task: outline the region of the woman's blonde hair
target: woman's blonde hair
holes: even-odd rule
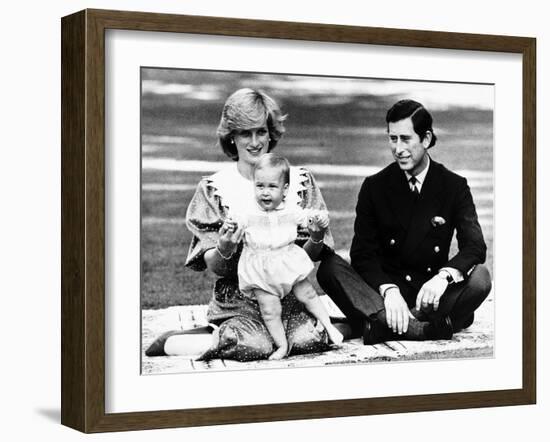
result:
[[[238,154],[236,146],[232,141],[236,131],[260,127],[265,124],[269,133],[269,146],[268,151],[272,150],[284,133],[285,129],[283,123],[286,118],[282,113],[277,103],[270,97],[262,91],[248,88],[244,88],[236,91],[226,100],[222,113],[221,119],[217,129],[218,143],[226,155],[236,161],[238,160]]]

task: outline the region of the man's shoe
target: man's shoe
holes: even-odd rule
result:
[[[342,334],[344,341],[353,338],[353,332],[351,327],[348,323],[344,322],[333,322],[332,325]]]
[[[433,340],[451,340],[454,332],[452,322],[450,317],[446,316],[431,323],[430,332],[427,336],[428,339]]]
[[[385,325],[380,323],[377,319],[372,321],[366,321],[363,334],[363,341],[365,345],[373,345],[391,340],[392,334],[391,330]]]

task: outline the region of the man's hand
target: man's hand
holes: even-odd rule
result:
[[[388,289],[387,288],[384,300],[386,314],[387,326],[392,329],[394,333],[402,334],[408,330],[409,319],[414,317],[413,316],[400,292],[399,288],[396,287],[392,287]]]
[[[417,296],[416,303],[416,310],[426,310],[431,306],[435,312],[438,310],[440,299],[447,288],[448,284],[447,280],[443,276],[435,275],[422,286]]]

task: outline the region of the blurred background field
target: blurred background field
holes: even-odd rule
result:
[[[142,274],[141,308],[153,309],[176,305],[208,303],[214,278],[206,272],[194,272],[184,266],[191,237],[185,226],[185,216],[188,204],[201,177],[212,173],[230,160],[217,148],[215,133],[225,99],[239,87],[250,87],[262,89],[276,99],[288,117],[286,124],[287,131],[276,150],[288,158],[291,164],[304,166],[312,171],[321,188],[331,215],[331,226],[337,252],[347,255],[353,234],[354,213],[357,194],[364,177],[384,167],[392,161],[385,130],[385,113],[394,102],[402,98],[413,98],[423,103],[432,113],[438,142],[431,152],[432,158],[468,178],[488,248],[488,268],[493,270],[493,86],[486,85],[296,76],[284,75],[194,71],[144,68],[142,72],[142,203],[141,258]]]

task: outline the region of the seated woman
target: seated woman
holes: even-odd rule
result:
[[[185,265],[197,271],[209,271],[218,276],[208,308],[207,317],[210,326],[199,329],[180,331],[170,331],[159,337],[146,351],[147,356],[200,354],[202,360],[221,358],[245,361],[268,358],[275,351],[275,344],[264,323],[257,300],[240,292],[237,274],[237,267],[242,249],[243,228],[229,229],[226,222],[230,213],[245,213],[256,203],[252,181],[254,166],[262,155],[274,149],[285,130],[283,123],[285,118],[276,102],[263,92],[250,89],[240,89],[231,95],[225,103],[217,133],[220,147],[234,162],[211,176],[201,179],[187,211],[187,226],[193,235]],[[325,329],[291,293],[282,300],[282,319],[286,332],[289,355],[323,351],[329,348],[329,340]],[[303,168],[291,167],[288,191],[285,202],[305,209],[326,210],[326,205],[312,175]],[[330,231],[312,225],[298,228],[296,243],[302,247],[313,261],[317,260],[326,244],[333,246]]]

